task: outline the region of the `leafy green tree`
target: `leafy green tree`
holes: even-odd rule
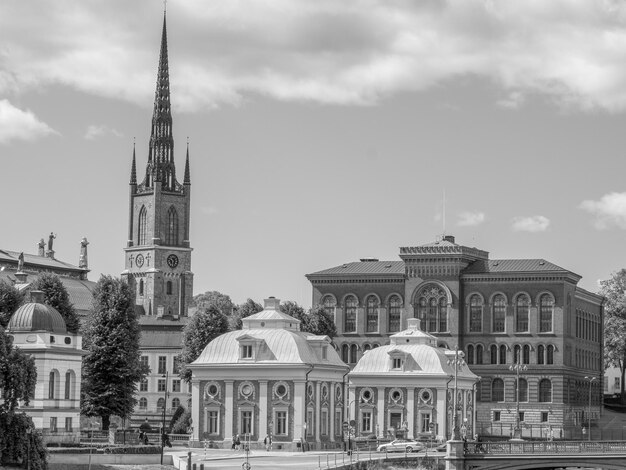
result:
[[[74,308],[70,301],[68,292],[60,279],[57,275],[50,273],[41,273],[30,289],[42,291],[44,294],[45,303],[59,311],[66,323],[67,330],[71,333],[77,333],[80,328],[79,320]]]
[[[301,321],[300,330],[317,335],[327,335],[332,339],[337,335],[336,328],[333,319],[319,306],[312,308],[307,312],[304,308],[295,302],[291,301],[286,301],[281,303],[280,307],[281,311]]]
[[[188,366],[192,362],[196,360],[209,342],[229,330],[228,319],[214,304],[206,308],[202,308],[196,311],[190,319],[183,331],[182,340],[182,350],[178,357],[180,368],[179,376],[187,382],[190,382],[192,373]]]
[[[179,404],[170,420],[169,427],[171,430],[176,422],[185,411],[185,407]]]
[[[13,346],[11,338],[5,334],[4,329],[0,327],[0,388],[3,392],[3,400],[0,404],[0,464],[22,463],[27,459],[30,463],[30,468],[34,470],[47,470],[47,453],[41,435],[34,430],[34,424],[30,416],[16,411],[20,400],[28,406],[30,397],[34,394],[37,374],[34,359]]]
[[[3,280],[0,280],[0,326],[5,327],[7,326],[11,316],[24,301],[24,294],[11,284],[8,283]]]
[[[263,307],[258,303],[249,298],[246,301],[238,306],[233,313],[230,319],[230,329],[233,330],[242,329],[242,319],[254,314],[262,311]]]
[[[615,367],[619,368],[621,375],[621,392],[622,402],[626,401],[626,397],[624,393],[624,381],[626,369],[626,269],[622,269],[612,275],[612,277],[606,280],[600,281],[601,289],[601,294],[606,298],[605,307],[604,330],[604,361],[605,367]]]
[[[192,300],[192,306],[199,308],[207,308],[212,305],[216,306],[222,314],[229,316],[233,314],[234,304],[229,296],[216,291],[208,291],[204,293],[194,296]]]
[[[188,430],[191,425],[191,412],[183,408],[183,412],[176,421],[171,428],[171,434],[187,434]]]
[[[83,415],[101,417],[103,430],[109,429],[111,415],[115,415],[125,419],[132,413],[137,401],[135,396],[138,382],[146,376],[149,370],[141,365],[139,345],[140,332],[138,320],[135,312],[133,294],[127,283],[119,279],[103,275],[96,284],[93,294],[94,300],[92,313],[88,319],[84,329],[84,348],[88,353],[83,360],[81,411]]]

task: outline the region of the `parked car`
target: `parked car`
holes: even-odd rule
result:
[[[410,453],[414,451],[420,451],[425,448],[424,444],[414,440],[397,439],[388,443],[382,444],[377,448],[377,452],[405,452]]]
[[[353,437],[354,444],[358,449],[362,450],[371,449],[375,449],[378,444],[378,439],[376,434],[367,434],[354,438]]]

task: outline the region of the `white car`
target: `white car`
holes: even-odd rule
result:
[[[424,445],[421,443],[414,440],[397,439],[388,443],[382,444],[378,446],[377,451],[380,452],[405,452],[410,453],[414,451],[419,451],[424,449]]]

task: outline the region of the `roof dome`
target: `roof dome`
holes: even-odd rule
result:
[[[46,331],[62,334],[67,334],[66,324],[60,313],[52,307],[39,302],[30,302],[23,305],[12,315],[7,328],[8,332]]]

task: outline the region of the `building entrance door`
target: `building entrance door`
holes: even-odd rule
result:
[[[393,428],[393,432],[396,433],[393,437],[397,437],[397,432],[401,428],[402,424],[402,413],[400,412],[397,413],[395,412],[390,413],[389,428]]]

